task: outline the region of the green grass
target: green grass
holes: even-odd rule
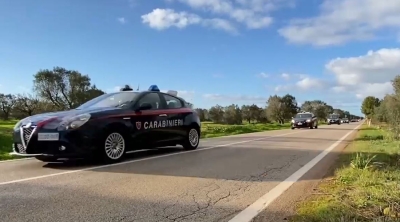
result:
[[[12,150],[11,145],[12,147],[12,132],[14,125],[18,122],[15,120],[11,120],[9,121],[0,121],[0,160],[14,159],[15,157],[9,155],[9,151],[10,153]]]
[[[365,127],[359,131],[358,136],[352,144],[341,154],[333,177],[323,181],[318,188],[318,195],[313,195],[299,205],[297,209],[297,215],[290,219],[291,222],[344,221],[360,222],[369,221],[400,221],[400,141],[393,141],[384,130]]]
[[[250,133],[266,131],[275,130],[285,129],[289,129],[290,128],[290,124],[288,123],[281,125],[275,123],[261,124],[251,124],[235,125],[231,125],[215,124],[211,122],[202,122],[201,133],[201,138],[210,138],[223,136]]]

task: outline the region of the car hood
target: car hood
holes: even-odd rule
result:
[[[309,118],[293,118],[294,121],[305,121],[311,119]]]
[[[29,123],[33,124],[31,125],[36,125],[40,122],[45,121],[51,119],[57,119],[61,122],[62,120],[70,118],[78,115],[85,114],[89,113],[90,114],[99,112],[115,110],[120,109],[121,108],[111,107],[113,108],[108,107],[106,108],[102,107],[100,108],[80,109],[67,110],[67,111],[52,112],[44,113],[31,116],[24,119],[20,122],[20,125],[25,125]]]

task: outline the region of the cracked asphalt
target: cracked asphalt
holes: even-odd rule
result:
[[[54,221],[60,222],[67,221],[141,221],[145,222],[160,221],[228,221],[255,201],[310,161],[320,153],[356,127],[358,122],[346,125],[322,126],[318,129],[282,130],[202,140],[197,152],[184,152],[179,148],[167,148],[130,154],[126,162],[122,164],[93,169],[91,165],[80,161],[46,164],[34,159],[8,162],[0,162],[0,209],[1,221],[13,222]],[[293,200],[289,197],[287,202],[278,200],[280,206],[271,208],[277,213],[293,206]],[[300,179],[297,183],[306,182],[318,179],[314,174]],[[255,221],[268,221],[269,214],[264,212],[263,217]],[[327,170],[322,166],[321,171]],[[83,171],[73,170],[88,169]]]

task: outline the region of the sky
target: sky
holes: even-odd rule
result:
[[[300,104],[307,100],[322,100],[333,106],[359,115],[362,99],[370,95],[380,97],[392,92],[391,81],[400,71],[400,0],[173,0],[43,0],[39,1],[25,0],[0,0],[0,93],[15,93],[28,92],[32,87],[33,75],[41,69],[51,69],[58,66],[88,74],[96,85],[107,92],[111,92],[126,84],[145,90],[154,83],[162,90],[179,90],[178,94],[198,107],[208,108],[216,104],[224,105],[237,104],[255,104],[263,106],[270,95],[292,94]]]

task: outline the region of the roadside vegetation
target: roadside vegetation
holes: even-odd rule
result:
[[[13,157],[9,155],[9,151],[10,153],[12,150],[11,145],[12,147],[12,139],[11,134],[12,136],[12,130],[17,121],[10,120],[8,121],[0,121],[0,160],[3,160],[12,159]]]
[[[369,96],[364,99],[362,106],[362,111],[367,117],[365,124],[358,133],[357,137],[345,150],[341,155],[338,162],[334,167],[335,171],[333,176],[322,181],[315,194],[299,204],[297,211],[297,215],[291,218],[291,222],[315,222],[320,221],[361,222],[368,221],[383,222],[400,221],[400,76],[397,76],[392,82],[394,93],[387,95],[382,99]]]
[[[105,93],[105,92],[92,83],[89,75],[85,75],[75,70],[70,70],[60,67],[55,67],[52,69],[47,69],[39,70],[33,77],[32,91],[28,93],[10,94],[0,92],[0,119],[4,120],[5,122],[0,122],[0,159],[6,159],[10,158],[8,154],[11,150],[11,130],[13,126],[12,122],[7,122],[11,119],[21,119],[35,114],[73,109],[85,102]],[[263,101],[258,98],[256,98],[260,105],[253,104],[239,106],[238,104],[233,104],[225,106],[216,105],[208,109],[197,107],[195,109],[203,123],[202,128],[202,137],[206,138],[222,136],[282,129],[288,129],[291,119],[297,112],[302,111],[311,112],[318,116],[321,124],[326,121],[327,116],[334,112],[338,114],[342,117],[353,118],[360,118],[347,111],[332,107],[325,102],[318,100],[306,101],[302,104],[297,103],[295,96],[288,94],[283,96],[271,95]],[[193,104],[188,103],[192,108]]]

